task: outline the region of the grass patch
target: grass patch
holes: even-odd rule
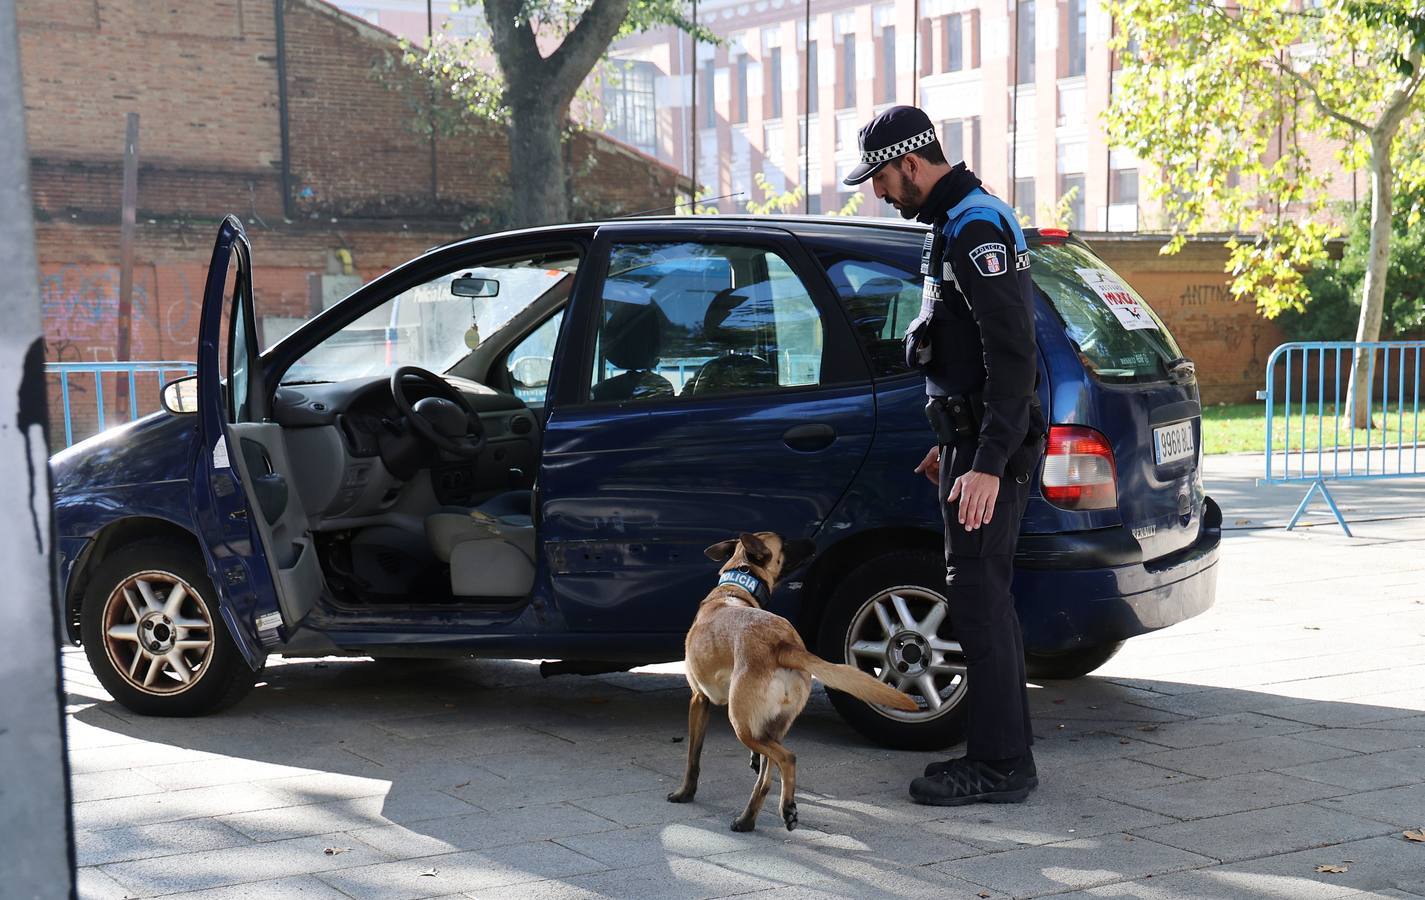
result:
[[[1260,402],[1203,407],[1202,440],[1204,454],[1265,451],[1266,406]],[[1376,408],[1371,429],[1355,429],[1355,445],[1358,450],[1365,449],[1368,437],[1372,448],[1401,443],[1412,445],[1418,438],[1425,441],[1425,413],[1418,420],[1411,410],[1399,411],[1393,404],[1388,413]],[[1327,448],[1338,442],[1342,446],[1350,446],[1351,432],[1346,414],[1337,419],[1328,404],[1324,418],[1315,415],[1314,404],[1309,404],[1305,421],[1305,435],[1300,406],[1294,406],[1290,427],[1290,449],[1317,449],[1319,435]],[[1282,451],[1287,445],[1285,407],[1279,404],[1275,410],[1273,425],[1273,448]]]

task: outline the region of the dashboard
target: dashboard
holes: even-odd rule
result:
[[[537,418],[520,399],[471,381],[447,375],[446,381],[460,391],[479,415],[488,443],[475,460],[452,460],[403,430],[387,376],[374,376],[329,383],[283,385],[274,393],[273,420],[284,427],[296,491],[310,519],[348,519],[378,515],[394,507],[422,479],[429,479],[431,492],[439,505],[470,505],[483,494],[532,485],[538,458],[540,431]],[[430,387],[412,381],[406,389],[412,402],[435,394]]]

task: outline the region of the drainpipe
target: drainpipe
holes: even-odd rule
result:
[[[290,152],[290,134],[285,45],[285,21],[284,0],[274,0],[274,12],[279,110],[279,117],[281,152],[281,191],[284,217],[290,220],[295,218],[292,202]]]

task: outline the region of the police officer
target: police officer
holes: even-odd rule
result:
[[[878,115],[860,130],[861,163],[843,180],[852,186],[870,179],[876,194],[906,217],[931,225],[922,257],[924,281],[921,312],[906,333],[907,361],[925,373],[928,397],[927,412],[938,441],[915,470],[937,484],[943,503],[950,622],[963,649],[967,668],[968,737],[965,757],[932,764],[909,787],[915,802],[939,805],[1022,801],[1038,783],[1032,752],[1022,634],[1010,590],[1015,550],[1032,474],[1042,451],[1044,421],[1036,396],[1036,349],[1028,250],[1013,210],[982,189],[980,180],[962,163],[948,165],[929,117],[917,107],[895,106]]]

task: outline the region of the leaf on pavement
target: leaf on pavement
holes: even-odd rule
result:
[[[1341,874],[1348,872],[1348,867],[1343,865],[1323,864],[1315,867],[1315,871],[1319,873]]]
[[[1422,828],[1404,831],[1403,833],[1404,838],[1409,841],[1425,843],[1425,827]]]
[[[419,874],[422,877],[433,877],[437,875],[438,869],[432,868]]]
[[[1250,524],[1252,520],[1243,518],[1244,519],[1237,519],[1235,524],[1240,526]]]
[[[982,890],[976,895],[980,898],[990,898],[992,895],[987,891]]]
[[[338,847],[328,847],[323,850],[325,855],[334,856],[342,853],[349,852],[352,848]]]

